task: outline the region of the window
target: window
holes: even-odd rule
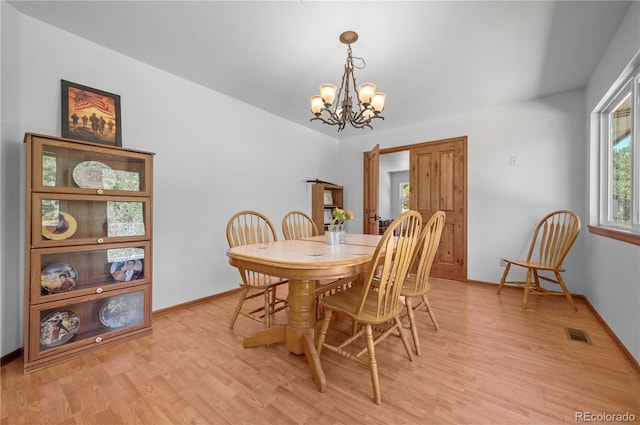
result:
[[[409,206],[410,198],[409,183],[405,182],[399,184],[400,206],[401,210],[400,213],[401,214],[409,210],[410,204]]]
[[[640,121],[640,85],[640,70],[638,70],[625,81],[620,90],[608,99],[599,113],[600,125],[600,152],[601,156],[600,167],[599,226],[610,231],[619,231],[637,236],[639,241],[625,240],[640,244],[640,132],[638,128]],[[607,236],[616,236],[596,231]]]

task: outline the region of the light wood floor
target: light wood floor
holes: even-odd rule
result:
[[[521,290],[506,288],[499,297],[491,285],[436,280],[430,298],[442,330],[435,332],[424,312],[419,314],[423,355],[409,362],[398,339],[388,338],[376,348],[382,392],[382,406],[373,404],[369,370],[324,351],[321,357],[329,388],[322,394],[316,390],[305,359],[288,353],[282,345],[242,349],[242,338],[262,326],[241,316],[233,332],[226,327],[237,297],[228,297],[155,316],[153,334],[26,375],[22,371],[21,359],[2,367],[1,424],[457,424],[543,424],[576,423],[576,412],[634,415],[636,424],[640,419],[640,378],[583,302],[577,299],[577,314],[563,298],[530,297],[528,310],[521,310]],[[564,326],[586,330],[594,345],[567,340]],[[351,330],[347,319],[337,323],[333,335]]]

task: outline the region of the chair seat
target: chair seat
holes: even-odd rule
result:
[[[416,290],[416,280],[417,276],[414,274],[409,274],[406,278],[401,291],[400,294],[405,297],[415,297],[420,296],[431,289],[430,283],[427,283],[422,290]]]
[[[335,312],[344,314],[352,318],[356,317],[356,309],[361,299],[362,288],[359,286],[355,286],[339,292],[331,296],[322,299],[322,304]],[[402,303],[398,302],[396,308],[392,309],[386,317],[381,317],[377,315],[378,295],[378,291],[369,291],[366,296],[363,310],[357,316],[357,322],[375,324],[382,323],[388,320],[393,320],[394,317],[398,316],[404,307]]]
[[[539,262],[533,262],[522,260],[508,259],[504,259],[505,262],[509,263],[526,268],[531,268],[539,270],[556,271],[563,272],[565,269],[558,269],[553,265],[544,264]]]

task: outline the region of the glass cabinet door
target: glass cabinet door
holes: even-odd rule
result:
[[[31,302],[35,304],[84,295],[95,294],[121,289],[126,286],[145,284],[151,282],[151,256],[150,243],[144,242],[136,244],[112,244],[100,246],[81,247],[75,246],[63,248],[45,248],[32,250],[31,257]]]
[[[33,136],[33,152],[32,185],[34,191],[43,192],[90,193],[133,196],[140,195],[148,196],[151,189],[152,160],[150,155],[127,150],[115,151],[111,149],[37,137]]]
[[[99,344],[126,334],[130,334],[138,328],[142,329],[150,325],[150,317],[145,316],[145,311],[150,311],[150,290],[148,286],[141,289],[134,287],[127,291],[120,292],[116,295],[103,294],[85,297],[81,297],[70,304],[69,300],[32,306],[30,311],[34,318],[40,318],[31,323],[31,329],[32,335],[39,335],[39,338],[32,338],[30,348],[34,360],[64,352],[91,344]]]
[[[111,243],[116,242],[140,240],[148,240],[150,233],[149,225],[150,221],[150,200],[146,198],[132,198],[116,197],[88,196],[33,194],[32,201],[32,247],[38,247]]]

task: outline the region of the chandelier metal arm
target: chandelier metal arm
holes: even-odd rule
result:
[[[324,116],[320,115],[310,119],[310,122],[317,120],[329,125],[339,125],[339,130],[343,130],[348,121],[354,128],[363,128],[367,127],[373,130],[373,128],[370,124],[370,120],[379,118],[384,120],[384,117],[378,114],[373,116],[368,119],[364,119],[361,112],[354,115],[351,119],[345,120],[341,117],[332,112],[330,109],[325,108],[322,112],[325,112],[329,115],[326,119]]]

